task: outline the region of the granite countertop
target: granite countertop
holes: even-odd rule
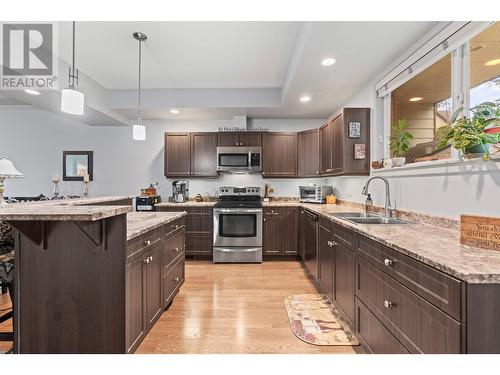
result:
[[[127,215],[127,240],[130,240],[141,235],[179,218],[188,214],[183,211],[181,212],[129,212]]]
[[[205,207],[209,206],[210,207],[214,206],[217,202],[215,201],[206,201],[200,202],[192,201],[189,201],[181,203],[169,202],[162,202],[155,205],[157,207],[181,207],[185,206],[186,207],[190,207],[194,206],[201,207],[205,206]]]
[[[95,204],[118,201],[133,198],[133,196],[104,196],[102,197],[82,198],[41,201],[0,205],[0,221],[94,221],[123,214],[132,211],[132,206],[121,206],[103,205],[85,206],[88,204]]]
[[[463,245],[459,244],[459,231],[447,229],[434,226],[421,224],[387,225],[375,225],[357,224],[332,216],[333,213],[344,212],[358,212],[362,210],[348,206],[320,204],[300,204],[300,206],[330,219],[336,223],[350,229],[400,252],[464,281],[471,283],[500,283],[500,252]]]
[[[132,206],[89,206],[67,205],[22,205],[13,204],[0,207],[0,221],[95,221],[114,216],[120,215],[132,211]]]

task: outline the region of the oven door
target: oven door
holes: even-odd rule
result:
[[[214,227],[214,246],[233,247],[262,247],[262,209],[230,208],[214,208],[214,219],[213,223]]]

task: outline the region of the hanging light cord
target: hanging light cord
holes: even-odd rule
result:
[[[69,87],[75,89],[78,87],[78,70],[75,69],[75,43],[76,27],[76,23],[74,20],[72,24],[73,31],[73,35],[72,40],[73,44],[72,47],[72,67],[69,68]]]
[[[141,123],[142,121],[141,101],[141,75],[142,69],[141,71],[142,65],[141,67],[142,55],[142,40],[139,40],[139,71],[138,84],[139,88],[138,93],[138,104],[139,102],[138,109],[138,122]]]

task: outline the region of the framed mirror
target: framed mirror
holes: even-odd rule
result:
[[[90,181],[93,181],[93,151],[63,151],[63,181],[83,181],[83,178],[87,173]]]

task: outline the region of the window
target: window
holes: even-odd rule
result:
[[[407,131],[414,137],[410,142],[410,148],[406,157],[406,163],[440,159],[447,159],[451,157],[450,146],[443,149],[436,148],[438,141],[436,137],[437,130],[442,126],[449,123],[452,109],[451,96],[451,55],[449,54],[406,82],[391,93],[391,124],[403,120],[408,124]],[[394,135],[391,129],[391,137]]]

